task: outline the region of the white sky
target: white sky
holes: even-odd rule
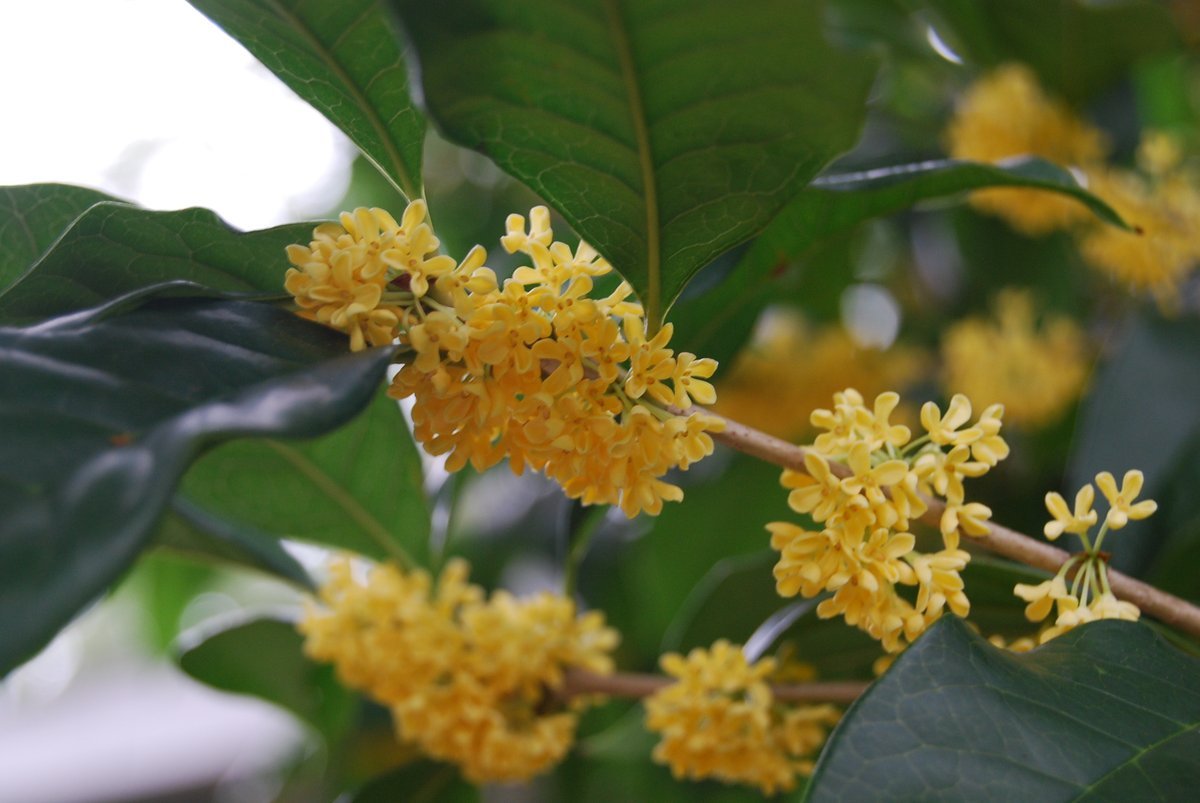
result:
[[[240,46],[182,0],[4,0],[4,43],[0,50],[0,73],[5,80],[3,123],[0,135],[0,185],[59,182],[88,185],[157,210],[197,205],[213,209],[239,228],[260,228],[309,218],[327,211],[345,193],[353,148],[338,130],[283,85]]]

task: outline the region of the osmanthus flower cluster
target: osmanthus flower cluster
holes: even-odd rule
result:
[[[579,615],[570,599],[547,594],[519,600],[502,590],[487,598],[481,588],[468,582],[468,565],[459,559],[448,563],[435,584],[425,571],[406,572],[389,564],[375,566],[364,579],[356,576],[348,560],[333,563],[328,581],[320,590],[320,605],[310,605],[298,628],[306,637],[305,652],[314,659],[333,663],[342,682],[391,708],[399,738],[416,746],[423,754],[459,765],[465,778],[477,783],[524,780],[559,763],[572,744],[580,710],[587,704],[578,697],[563,705],[553,696],[571,667],[603,674],[612,672],[611,652],[619,640],[598,611]]]
[[[686,656],[673,653],[661,657],[661,668],[676,680],[644,700],[647,728],[661,736],[652,758],[669,766],[675,778],[701,779],[708,778],[757,786],[767,795],[794,789],[797,776],[811,774],[812,758],[824,742],[830,728],[840,719],[840,712],[831,705],[787,705],[775,699],[769,684],[780,670],[777,661],[768,657],[750,664],[739,647],[721,639],[709,649],[696,648]]]
[[[1132,290],[1148,292],[1168,309],[1176,300],[1181,283],[1200,260],[1200,229],[1194,224],[1200,213],[1200,174],[1187,168],[1178,141],[1162,132],[1146,132],[1138,152],[1138,170],[1107,164],[1105,137],[1061,102],[1046,95],[1030,68],[1010,63],[979,79],[964,96],[946,132],[949,153],[954,157],[994,162],[1022,155],[1038,156],[1068,167],[1078,167],[1085,175],[1088,189],[1111,205],[1133,228],[1132,232],[1096,221],[1079,202],[1053,193],[1030,189],[994,188],[972,192],[971,203],[981,210],[1002,217],[1016,229],[1032,236],[1072,228],[1080,238],[1080,251],[1091,266]]]
[[[671,468],[685,469],[714,450],[709,433],[721,429],[722,419],[691,408],[716,401],[710,378],[717,363],[669,348],[671,325],[652,333],[628,283],[622,282],[608,296],[593,298],[594,279],[611,272],[611,266],[584,242],[574,249],[554,239],[547,208],[534,207],[528,221],[511,214],[502,244],[508,252],[525,254],[529,261],[499,286],[482,247],[475,246],[460,263],[438,253],[439,242],[428,225],[424,202],[414,201],[398,223],[382,209],[360,209],[341,215],[341,222],[318,225],[310,246],[290,245],[286,285],[304,315],[350,334],[352,350],[399,341],[415,352],[393,379],[389,393],[396,398],[413,397],[414,435],[432,455],[447,455],[446,469],[456,471],[469,463],[481,471],[507,457],[516,474],[528,467],[558,480],[568,495],[589,504],[618,504],[630,518],[643,511],[657,515],[664,502],[682,499],[682,490],[660,478]]]
[[[901,398],[894,392],[881,393],[869,408],[858,391],[849,389],[834,395],[834,408],[814,410],[811,422],[823,431],[804,454],[807,473],[785,469],[781,483],[790,490],[787,503],[795,512],[808,515],[818,526],[815,530],[785,521],[768,524],[772,546],[781,553],[773,572],[781,596],[832,594],[818,605],[817,612],[823,619],[839,615],[880,641],[888,652],[897,652],[923,632],[946,608],[965,618],[969,605],[960,573],[970,558],[960,547],[960,534],[986,535],[990,508],[965,499],[964,478],[982,476],[1010,451],[1000,434],[1003,406],[996,404],[985,409],[971,426],[972,405],[965,395],[954,395],[944,415],[934,402],[925,403],[919,416],[926,433],[914,440],[909,428],[889,421]],[[927,554],[919,553],[909,524],[928,510],[924,496],[940,496],[947,502],[939,524],[943,549]],[[915,602],[900,593],[903,586],[915,587]],[[833,463],[844,463],[845,477],[834,471]]]
[[[1077,400],[1085,385],[1089,368],[1089,350],[1085,332],[1068,316],[1046,314],[1039,320],[1031,291],[1008,288],[995,297],[991,319],[978,316],[967,318],[948,327],[941,338],[942,384],[974,398],[988,398],[1004,405],[1006,422],[1031,428],[1053,423]]]
[[[1045,503],[1053,519],[1045,525],[1044,532],[1048,539],[1055,540],[1066,532],[1079,536],[1083,550],[1066,561],[1053,578],[1036,585],[1016,584],[1013,593],[1028,603],[1024,613],[1031,622],[1043,622],[1054,612],[1053,623],[1045,625],[1037,636],[1037,643],[1044,643],[1079,625],[1096,620],[1113,618],[1137,621],[1141,611],[1133,603],[1117,599],[1112,592],[1108,579],[1107,558],[1101,547],[1107,533],[1125,527],[1129,521],[1144,519],[1155,512],[1157,505],[1153,500],[1135,501],[1145,483],[1142,471],[1130,470],[1125,475],[1119,488],[1112,473],[1102,472],[1096,475],[1095,483],[1108,502],[1109,509],[1093,543],[1088,534],[1098,521],[1098,513],[1093,508],[1095,489],[1090,483],[1083,486],[1077,494],[1071,507],[1059,493],[1047,493]]]

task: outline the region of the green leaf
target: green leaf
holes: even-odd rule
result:
[[[1123,0],[1119,2],[1081,2],[1077,0],[1006,0],[1002,3],[966,2],[959,0],[918,0],[933,13],[933,24],[942,39],[964,58],[989,67],[1012,61],[1028,63],[1054,92],[1075,101],[1085,100],[1122,79],[1133,65],[1148,56],[1179,46],[1179,31],[1166,4],[1145,0]]]
[[[215,516],[176,494],[155,536],[155,544],[166,551],[193,559],[253,569],[267,573],[306,589],[314,588],[313,582],[306,571],[281,545],[279,538],[243,525],[237,525]]]
[[[742,260],[721,282],[701,296],[681,302],[671,311],[681,345],[700,354],[706,354],[705,345],[728,335],[728,326],[740,320],[742,330],[756,317],[748,312],[759,310],[773,299],[772,275],[775,268],[806,259],[821,243],[848,233],[865,220],[899,212],[921,202],[988,187],[1019,187],[1040,189],[1067,195],[1080,201],[1102,220],[1125,228],[1125,223],[1107,204],[1081,187],[1069,171],[1038,158],[1021,158],[999,165],[950,160],[937,160],[823,177],[799,194],[778,215],[749,248]]]
[[[187,674],[217,689],[257,697],[280,706],[294,714],[331,740],[343,732],[351,722],[357,706],[357,698],[338,683],[331,666],[312,662],[303,653],[303,638],[297,631],[293,623],[275,618],[260,618],[208,630],[183,634],[178,663]]]
[[[1141,498],[1154,498],[1173,478],[1172,467],[1185,457],[1184,450],[1200,438],[1200,409],[1195,400],[1200,397],[1200,320],[1189,318],[1165,319],[1149,311],[1132,319],[1109,359],[1097,374],[1082,409],[1075,441],[1078,445],[1068,463],[1067,486],[1061,490],[1071,496],[1084,484],[1093,481],[1097,472],[1109,471],[1119,480],[1128,469],[1141,469],[1146,479]],[[1171,511],[1163,509],[1147,520],[1130,522],[1127,527],[1111,536],[1114,566],[1137,574],[1147,568],[1166,535]]]
[[[285,245],[311,240],[311,224],[293,224],[244,234],[230,227],[211,211],[197,208],[166,212],[149,211],[110,201],[91,207],[10,287],[0,295],[0,322],[22,324],[86,308],[144,287],[174,280],[187,280],[218,291],[283,295],[283,277],[288,266]]]
[[[419,760],[381,775],[368,782],[349,799],[349,803],[394,803],[399,800],[408,803],[477,803],[480,799],[480,789],[463,780],[453,766],[428,760]]]
[[[184,497],[228,520],[280,536],[318,542],[383,559],[396,556],[396,545],[419,563],[427,561],[430,520],[419,454],[396,401],[378,393],[370,406],[350,424],[317,440],[288,443],[258,440],[237,441],[219,447],[195,462],[181,485]]]
[[[0,506],[4,524],[0,544],[0,617],[7,623],[0,633],[0,674],[29,657],[86,604],[108,587],[145,547],[181,473],[200,450],[228,438],[251,435],[310,437],[327,431],[351,418],[374,397],[392,353],[386,349],[346,355],[344,337],[271,306],[239,301],[197,299],[152,301],[124,315],[113,314],[125,301],[120,299],[107,306],[25,328],[0,327],[0,357],[5,379],[0,388]]]
[[[1194,793],[1196,758],[1200,753],[1200,660],[1176,651],[1145,625],[1107,620],[1080,627],[1025,655],[995,649],[955,617],[945,617],[897,659],[888,673],[853,704],[830,739],[811,779],[807,800],[1186,800]]]
[[[78,216],[97,203],[116,200],[105,194],[88,188],[57,184],[38,184],[0,188],[0,294],[15,281],[44,253]]]
[[[404,195],[413,200],[422,196],[421,167],[426,122],[411,102],[402,48],[386,14],[376,0],[189,0],[190,4],[228,33],[301,97],[338,126]]]
[[[718,0],[661,0],[651,3],[616,0],[543,0],[521,3],[487,0],[432,4],[418,0],[393,0],[417,48],[428,111],[452,140],[489,155],[499,166],[541,195],[633,285],[655,324],[688,280],[719,254],[755,235],[834,156],[852,146],[863,122],[866,95],[875,72],[874,58],[835,50],[823,40],[821,4],[774,0],[738,5]]]

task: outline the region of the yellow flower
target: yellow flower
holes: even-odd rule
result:
[[[607,674],[613,670],[610,655],[618,639],[599,613],[577,615],[573,601],[545,594],[521,601],[502,591],[487,599],[479,587],[467,583],[468,566],[460,560],[450,561],[435,585],[424,571],[404,572],[391,565],[375,567],[363,581],[356,579],[347,560],[332,565],[330,579],[320,590],[321,607],[310,605],[298,628],[305,636],[305,652],[315,659],[333,663],[343,684],[363,691],[391,709],[399,737],[414,744],[428,756],[457,764],[467,779],[477,783],[523,780],[543,772],[562,759],[572,743],[582,703],[566,708],[553,697],[569,667]]]
[[[1074,403],[1083,390],[1089,370],[1089,351],[1083,330],[1067,317],[1046,315],[1040,324],[1036,320],[1033,297],[1029,291],[1008,289],[996,296],[992,318],[970,317],[946,328],[941,345],[943,386],[975,398],[997,399],[1011,422],[1027,427],[1037,427],[1054,422]]]
[[[661,658],[662,669],[677,680],[645,699],[646,727],[661,736],[653,752],[654,760],[668,765],[676,778],[708,778],[756,786],[768,795],[795,788],[797,775],[811,772],[810,756],[823,744],[829,728],[840,718],[833,706],[786,706],[777,702],[767,682],[777,664],[769,657],[749,665],[739,647],[721,639],[708,650],[696,648],[686,656],[667,654]]]
[[[1119,491],[1113,476],[1110,472],[1102,472],[1096,475],[1096,484],[1109,502],[1110,508],[1106,517],[1106,523],[1109,528],[1114,530],[1124,528],[1130,520],[1138,520],[1146,518],[1156,511],[1157,503],[1151,499],[1135,503],[1133,501],[1141,491],[1144,483],[1143,473],[1138,470],[1129,470],[1124,476],[1121,487]]]
[[[771,307],[761,318],[751,343],[740,352],[730,368],[723,370],[717,385],[720,397],[715,409],[721,414],[778,437],[790,440],[811,432],[810,411],[825,404],[834,393],[848,387],[858,388],[868,397],[892,387],[907,386],[924,373],[928,361],[924,354],[909,347],[897,345],[883,351],[858,345],[840,325],[817,328],[809,325],[798,312]]]
[[[1034,586],[1026,584],[1016,584],[1014,588],[1014,594],[1018,597],[1029,603],[1025,610],[1025,615],[1031,622],[1040,622],[1048,616],[1053,606],[1063,600],[1073,599],[1066,586],[1064,579],[1061,574],[1051,579]]]
[[[1031,70],[1023,65],[1009,64],[1000,67],[977,81],[964,96],[945,134],[951,157],[988,162],[1000,162],[1008,158],[1026,155],[1044,158],[1064,166],[1086,166],[1102,160],[1106,149],[1105,138],[1099,131],[1081,120],[1061,102],[1045,95]],[[1029,235],[1043,235],[1086,219],[1088,212],[1080,202],[1054,193],[1030,189],[995,188],[972,192],[971,203],[982,211],[1002,217],[1015,228]]]
[[[1177,300],[1178,289],[1200,259],[1200,236],[1195,221],[1200,218],[1200,193],[1194,179],[1182,173],[1150,181],[1135,173],[1114,168],[1090,173],[1091,189],[1114,208],[1136,230],[1131,232],[1109,225],[1092,225],[1083,236],[1080,245],[1083,256],[1094,267],[1135,291],[1148,291],[1165,307],[1172,307]]]
[[[944,416],[936,402],[926,402],[921,408],[920,419],[932,442],[939,445],[949,445],[970,444],[983,436],[982,429],[972,428],[959,432],[959,428],[970,419],[972,410],[970,400],[963,393],[956,393],[952,398]]]
[[[1065,532],[1080,534],[1086,534],[1097,521],[1098,513],[1092,509],[1095,494],[1092,484],[1085,484],[1075,496],[1074,513],[1069,509],[1064,498],[1056,492],[1047,493],[1045,499],[1046,507],[1054,518],[1044,526],[1044,534],[1052,542]]]

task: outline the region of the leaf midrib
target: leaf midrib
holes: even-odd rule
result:
[[[618,0],[604,0],[606,19],[616,52],[629,106],[630,115],[638,152],[639,168],[643,181],[644,205],[646,215],[647,291],[645,306],[648,328],[651,334],[658,328],[661,316],[661,254],[657,189],[657,179],[644,107],[630,40]]]
[[[408,201],[420,196],[413,178],[409,174],[399,153],[391,139],[385,124],[361,90],[357,83],[344,69],[334,55],[316,36],[306,23],[278,0],[264,0],[278,16],[298,32],[329,70],[339,79],[349,92],[357,107],[362,111],[380,139],[395,172],[395,176],[381,165],[375,164],[382,174]],[[366,158],[374,163],[374,159],[364,149],[360,149]]]
[[[399,545],[385,526],[374,516],[351,494],[317,465],[295,449],[277,440],[266,439],[265,444],[299,472],[339,507],[373,540],[402,566],[410,567],[415,565],[404,549]]]

